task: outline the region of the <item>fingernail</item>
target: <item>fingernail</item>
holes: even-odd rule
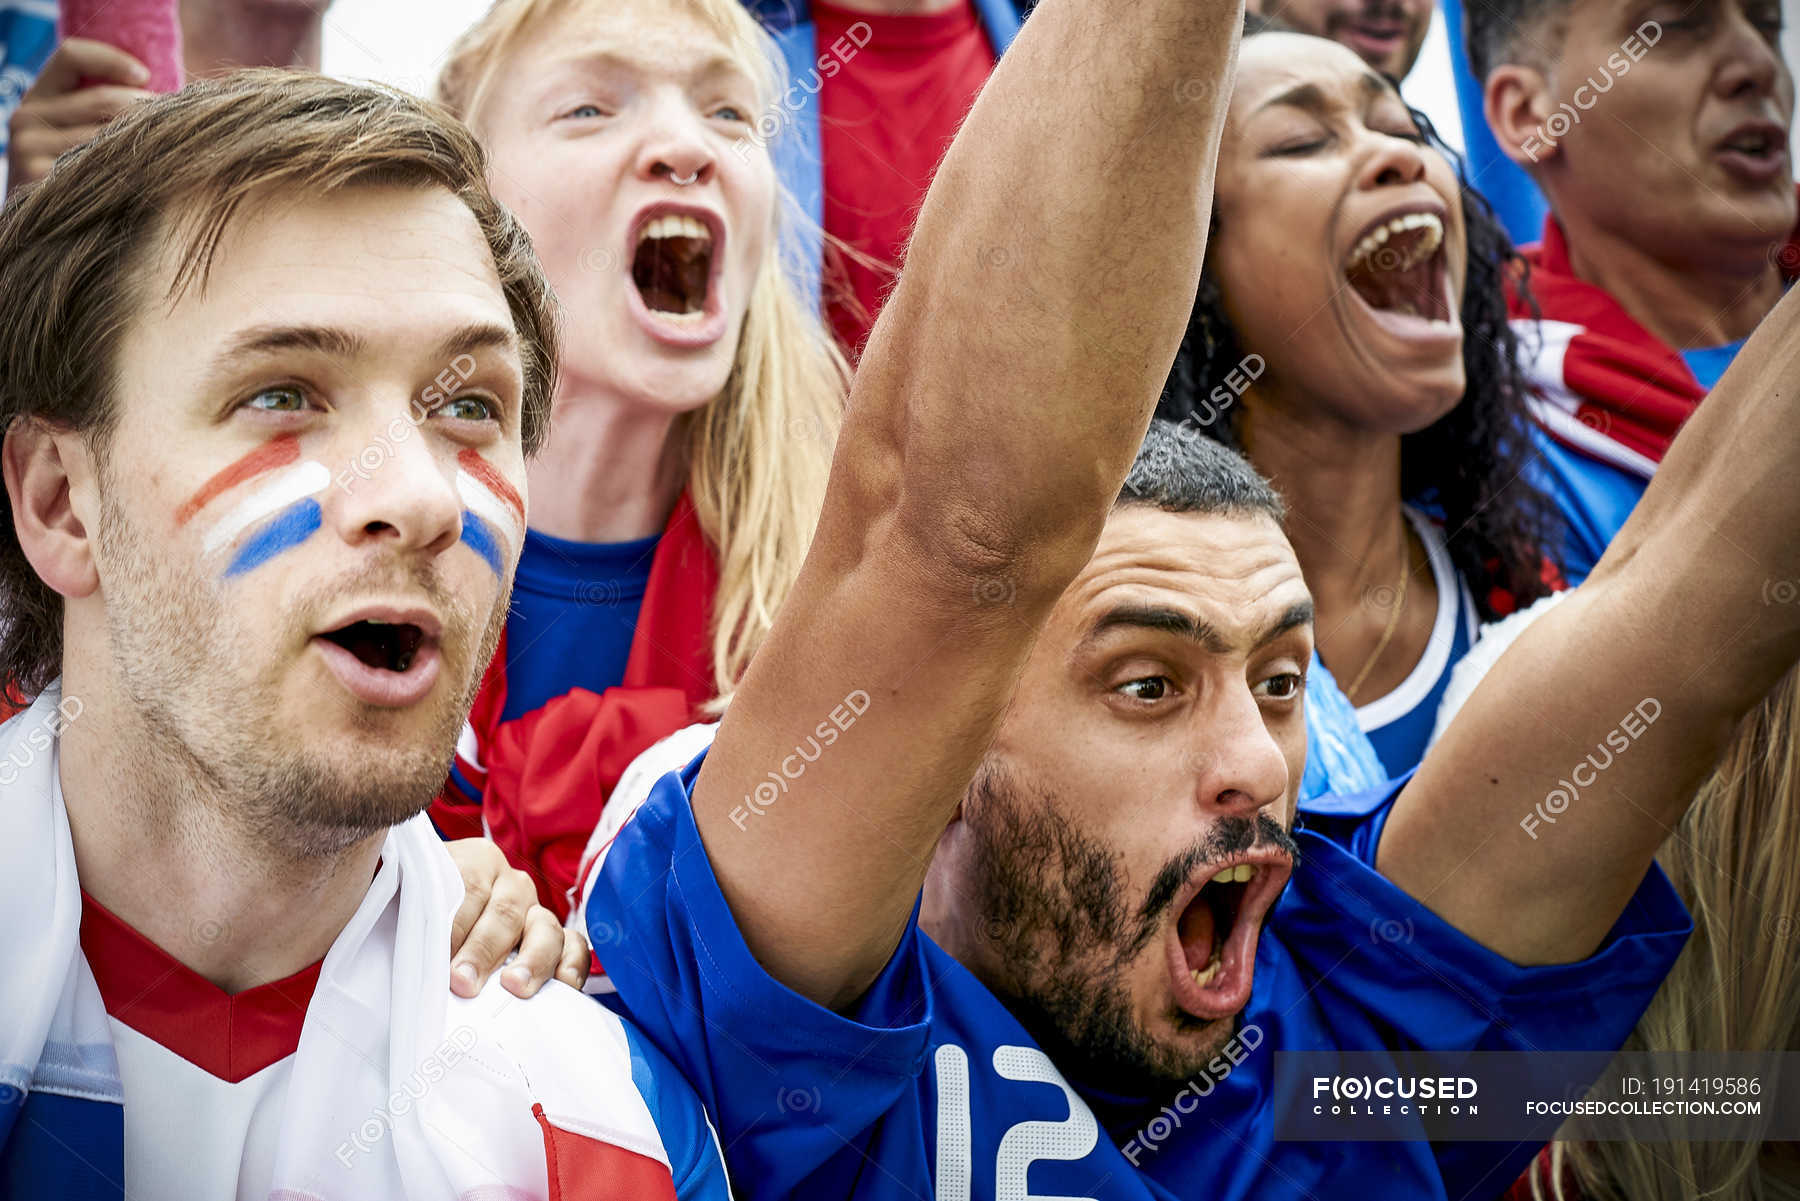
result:
[[[464,962],[455,966],[453,974],[458,984],[468,991],[475,991],[477,974],[471,963]]]
[[[133,64],[131,71],[132,77],[140,84],[148,83],[151,77],[151,73],[148,68],[140,64]]]
[[[504,974],[508,982],[522,988],[528,985],[530,981],[530,973],[522,967],[514,966],[506,969]]]

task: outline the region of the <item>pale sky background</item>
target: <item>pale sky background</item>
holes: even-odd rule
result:
[[[323,47],[323,69],[337,76],[377,79],[424,95],[428,91],[450,42],[485,10],[489,0],[336,0],[326,17]],[[1435,20],[1418,63],[1403,89],[1409,102],[1427,113],[1447,141],[1460,150],[1464,144],[1451,74],[1448,44],[1441,15]],[[1783,36],[1787,63],[1800,66],[1800,19],[1788,0],[1783,0],[1789,25]],[[1800,122],[1793,129],[1794,159],[1800,162]]]

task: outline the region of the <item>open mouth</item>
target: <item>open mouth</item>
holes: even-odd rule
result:
[[[1291,874],[1292,860],[1284,854],[1264,852],[1253,862],[1239,862],[1216,869],[1180,911],[1170,952],[1174,999],[1180,1009],[1208,1021],[1237,1015],[1248,1002],[1253,979],[1256,948],[1263,920]]]
[[[646,309],[662,318],[683,322],[698,322],[706,315],[712,282],[715,239],[707,225],[693,216],[667,213],[645,222],[639,231],[632,261],[632,278]]]
[[[1421,318],[1429,322],[1448,323],[1451,316],[1446,279],[1443,220],[1430,212],[1411,212],[1387,218],[1366,231],[1350,253],[1342,270],[1347,283],[1374,312]]]
[[[425,632],[418,626],[410,623],[360,620],[319,636],[345,649],[365,666],[378,670],[402,674],[410,670],[425,639]]]
[[[1179,926],[1180,936],[1191,978],[1204,989],[1216,980],[1223,967],[1222,959],[1225,942],[1239,915],[1248,883],[1256,872],[1251,864],[1240,864],[1220,871],[1199,892],[1182,915]]]
[[[1787,143],[1785,132],[1771,127],[1759,127],[1742,129],[1722,144],[1722,149],[1756,158],[1771,158],[1785,151]]]
[[[1754,121],[1740,126],[1718,145],[1715,154],[1718,160],[1729,172],[1750,183],[1762,185],[1777,181],[1785,184],[1789,178],[1786,162],[1788,153],[1789,134],[1784,124],[1765,121]]]
[[[357,610],[365,615],[314,635],[311,646],[321,655],[323,665],[351,696],[367,705],[396,710],[411,708],[431,696],[444,665],[440,642],[442,627],[438,617],[427,608],[414,606],[366,605]]]

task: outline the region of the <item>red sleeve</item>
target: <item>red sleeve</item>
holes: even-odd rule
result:
[[[500,726],[486,751],[488,758],[482,809],[489,834],[515,866],[532,874],[542,903],[563,919],[568,913],[567,891],[575,884],[581,856],[599,820],[603,806],[629,763],[651,745],[688,722],[691,708],[686,693],[677,687],[610,688],[601,694],[578,688],[517,719]]]

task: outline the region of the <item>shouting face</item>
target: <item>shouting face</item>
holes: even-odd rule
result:
[[[682,413],[707,404],[725,388],[758,273],[772,269],[777,183],[768,150],[751,137],[759,103],[758,83],[717,31],[680,9],[636,3],[581,6],[545,25],[507,57],[490,98],[472,118],[490,153],[493,192],[524,222],[566,315],[562,375],[650,405]]]
[[[935,856],[925,906],[930,932],[1008,1002],[1061,1067],[1091,1082],[1185,1080],[1228,1039],[1251,992],[1259,932],[1293,867],[1292,800],[1304,766],[1303,683],[1312,648],[1311,601],[1292,550],[1276,521],[1267,515],[1203,516],[1129,504],[1113,511],[1091,562],[1060,600],[1037,643],[997,739]]]
[[[1434,423],[1462,398],[1466,383],[1460,310],[1467,267],[1466,235],[1458,181],[1448,161],[1425,142],[1397,92],[1355,56],[1330,40],[1267,32],[1244,41],[1220,150],[1215,217],[1207,264],[1240,346],[1267,361],[1257,398],[1265,404],[1304,404],[1308,421],[1324,419],[1360,431],[1408,434]]]

